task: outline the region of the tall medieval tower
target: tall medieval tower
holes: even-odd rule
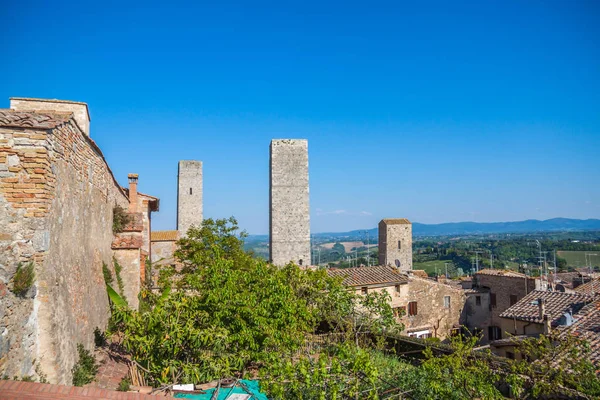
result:
[[[380,221],[378,230],[379,232],[379,264],[395,266],[402,270],[412,270],[412,223],[408,220],[403,218],[401,219],[384,219]]]
[[[202,161],[180,160],[178,167],[178,195],[177,218],[177,229],[180,237],[185,236],[188,230],[192,225],[200,227],[203,220],[203,184]]]
[[[299,265],[311,265],[310,232],[308,165],[308,145],[307,140],[275,139],[270,143],[270,260],[274,265],[282,266],[292,261]]]

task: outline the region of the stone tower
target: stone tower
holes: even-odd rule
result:
[[[406,219],[382,219],[379,224],[379,265],[386,265],[397,266],[401,270],[412,270],[412,225],[410,221]]]
[[[311,260],[308,168],[308,145],[307,140],[273,139],[270,145],[270,260],[274,265],[282,266],[292,261],[299,265],[311,265]]]
[[[180,237],[185,236],[190,226],[194,225],[199,227],[203,220],[203,184],[202,161],[180,160],[178,168],[178,195],[177,218],[177,227]]]

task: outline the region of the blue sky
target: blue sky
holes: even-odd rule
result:
[[[91,114],[91,137],[99,144],[118,180],[125,185],[128,172],[140,173],[140,191],[161,197],[161,209],[153,218],[153,229],[175,229],[177,160],[198,159],[204,162],[205,217],[235,216],[249,233],[268,232],[268,149],[271,138],[306,138],[309,142],[311,221],[313,232],[372,228],[383,217],[406,217],[416,222],[499,221],[560,217],[600,218],[600,3],[593,1],[532,1],[503,2],[256,2],[213,2],[6,2],[0,14],[0,40],[4,48],[0,64],[0,107],[8,107],[9,96],[69,99],[88,102]]]

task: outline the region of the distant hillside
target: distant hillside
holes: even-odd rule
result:
[[[511,222],[499,222],[487,223],[465,222],[434,224],[429,224],[413,223],[413,236],[436,236],[459,235],[485,234],[504,233],[524,233],[547,232],[600,230],[600,219],[589,219],[585,220],[561,218],[555,218],[543,221],[537,220],[530,220]],[[344,238],[365,237],[365,230],[354,230],[356,231],[332,233],[321,233],[313,234],[314,237],[335,237]],[[378,233],[377,228],[367,230],[369,236],[375,238]]]

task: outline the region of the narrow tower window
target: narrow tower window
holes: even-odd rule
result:
[[[398,241],[398,248],[400,251],[401,247],[401,241]]]
[[[192,188],[189,189],[189,194],[192,195]]]

